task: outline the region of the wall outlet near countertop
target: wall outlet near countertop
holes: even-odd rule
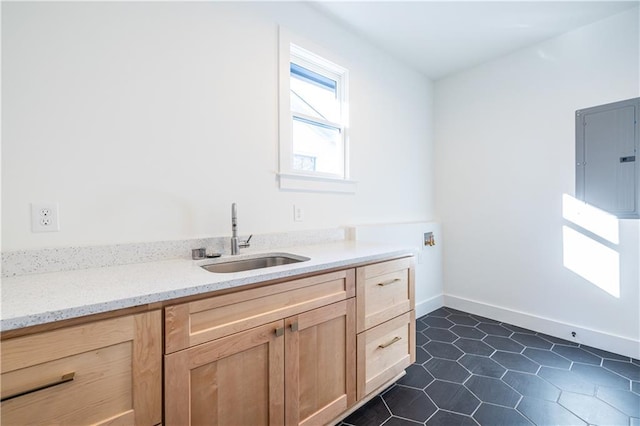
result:
[[[59,216],[58,203],[31,203],[31,226],[32,232],[56,232],[60,230],[59,221]]]

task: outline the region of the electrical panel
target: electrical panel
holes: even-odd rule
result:
[[[619,218],[640,218],[638,204],[640,200],[640,171],[638,153],[640,136],[638,130],[638,123],[640,119],[640,98],[628,100],[582,109],[576,111],[576,198],[615,215]]]

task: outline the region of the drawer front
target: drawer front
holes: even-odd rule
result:
[[[361,332],[411,310],[414,308],[414,270],[412,257],[395,260],[366,266],[357,269],[356,287],[357,291],[357,331]]]
[[[165,349],[167,354],[256,327],[270,322],[355,296],[355,270],[340,271],[237,292],[186,303],[165,308],[165,328],[166,332]]]
[[[361,399],[401,373],[406,368],[415,361],[415,312],[413,310],[357,335],[357,363],[358,399]]]
[[[132,424],[151,425],[161,421],[161,311],[155,312],[124,317],[42,333],[4,341],[2,347],[1,423],[9,425],[92,424]]]

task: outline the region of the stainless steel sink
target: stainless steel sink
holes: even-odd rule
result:
[[[231,273],[258,269],[289,264],[302,262],[311,260],[307,257],[286,253],[271,253],[267,254],[257,255],[241,258],[243,259],[222,259],[206,265],[200,266],[209,272],[222,273]]]

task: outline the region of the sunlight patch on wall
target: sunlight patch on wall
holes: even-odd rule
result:
[[[563,216],[572,226],[563,225],[562,229],[563,235],[563,263],[565,267],[616,298],[620,298],[620,255],[612,246],[617,246],[619,242],[619,225],[617,217],[589,205],[564,193],[563,198]]]
[[[577,199],[567,194],[563,194],[563,217],[567,220],[581,227],[614,244],[619,244],[619,226],[617,217]]]
[[[564,266],[618,299],[620,296],[620,276],[619,253],[612,249],[582,234],[567,226],[563,226],[563,250]]]

